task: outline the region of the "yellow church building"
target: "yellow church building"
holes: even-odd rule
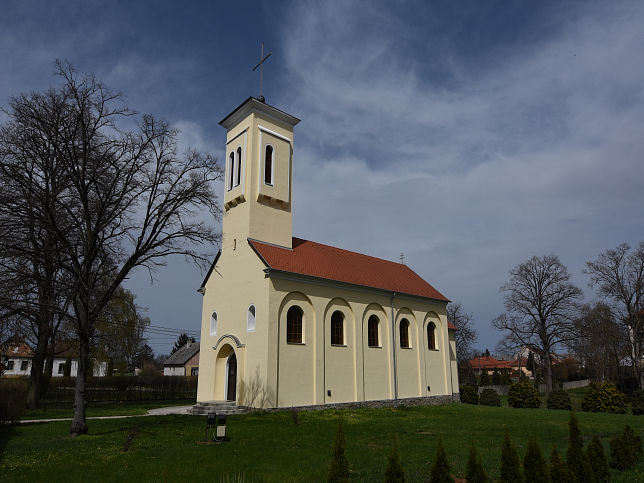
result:
[[[458,397],[458,386],[454,331],[446,317],[447,298],[405,265],[293,237],[292,226],[293,136],[298,119],[251,96],[219,123],[227,130],[223,229],[222,247],[200,289],[203,299],[197,401],[203,404],[214,401],[231,401],[240,406],[275,408],[375,401],[418,403],[446,402]]]

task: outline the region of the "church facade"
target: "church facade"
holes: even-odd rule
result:
[[[454,332],[446,317],[447,298],[405,265],[293,237],[292,228],[293,135],[298,119],[251,96],[220,123],[227,130],[223,233],[221,249],[200,289],[203,299],[197,402],[235,401],[240,405],[258,407],[283,407],[454,395],[458,393]]]

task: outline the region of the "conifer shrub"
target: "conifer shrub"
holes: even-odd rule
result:
[[[494,369],[491,380],[493,386],[494,385],[500,385],[502,384],[502,380],[501,375],[498,371],[497,369]]]
[[[475,405],[479,405],[479,397],[477,389],[472,385],[466,385],[460,386],[460,399],[462,403]]]
[[[553,390],[550,394],[547,400],[547,409],[555,409],[570,410],[572,409],[571,400],[569,393],[563,390]]]
[[[590,383],[581,404],[582,410],[588,412],[601,412],[623,414],[626,410],[626,405],[627,399],[625,395],[618,390],[614,384],[610,383]]]
[[[518,408],[539,408],[541,401],[538,392],[530,382],[519,382],[511,387],[508,392],[508,402],[511,407]]]
[[[523,462],[523,473],[525,483],[545,483],[550,481],[548,466],[543,456],[535,438],[532,436],[529,440],[526,453]]]
[[[437,447],[433,465],[432,466],[430,476],[430,483],[454,483],[454,479],[451,475],[451,469],[441,440],[439,440]]]
[[[332,459],[329,468],[327,479],[328,482],[345,482],[349,480],[349,467],[345,452],[346,443],[345,438],[342,419],[339,419],[332,450]]]
[[[570,471],[565,462],[561,457],[556,446],[554,446],[550,459],[549,475],[552,483],[573,483],[573,477]]]
[[[519,457],[507,431],[506,430],[501,452],[500,482],[507,483],[520,483],[524,480],[521,473]]]
[[[640,415],[644,414],[644,390],[638,390],[633,393],[631,398],[632,406],[632,415]]]
[[[609,469],[603,446],[598,437],[594,435],[592,440],[587,449],[587,456],[593,472],[595,482],[606,482],[609,478]]]
[[[576,418],[571,411],[569,423],[569,434],[568,447],[566,455],[567,464],[572,474],[574,481],[583,483],[592,481],[592,469],[586,453],[583,449],[583,442],[581,432]]]
[[[501,384],[510,386],[512,385],[512,381],[510,375],[510,373],[508,369],[503,369],[501,375]]]
[[[487,371],[485,371],[481,373],[479,381],[479,386],[487,386],[491,385],[491,381]]]
[[[622,471],[630,468],[635,465],[642,454],[642,444],[641,439],[632,429],[629,425],[625,425],[622,435],[613,438],[610,442],[610,447],[611,457],[609,463],[611,467]]]
[[[497,392],[490,388],[486,388],[488,389],[484,389],[480,395],[480,400],[479,398],[480,405],[493,406],[501,406],[501,399]]]
[[[388,457],[388,462],[385,474],[385,483],[397,483],[405,481],[404,471],[400,461],[397,442],[397,438],[394,438],[392,451]]]
[[[470,447],[469,456],[467,463],[466,470],[466,479],[467,483],[487,483],[490,481],[483,467],[480,456],[479,456],[473,443]]]

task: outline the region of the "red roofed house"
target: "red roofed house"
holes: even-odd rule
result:
[[[448,299],[406,265],[298,238],[292,237],[293,128],[300,120],[257,99],[250,97],[220,123],[227,131],[223,231],[222,247],[200,289],[203,296],[200,358],[197,401],[203,403],[225,400],[248,406],[284,407],[409,398],[426,398],[426,402],[450,401],[459,394],[453,328],[448,325],[446,314]]]

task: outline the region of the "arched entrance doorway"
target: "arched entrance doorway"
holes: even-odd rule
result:
[[[236,393],[237,371],[237,359],[235,353],[234,353],[228,357],[226,367],[226,401],[236,401]]]

